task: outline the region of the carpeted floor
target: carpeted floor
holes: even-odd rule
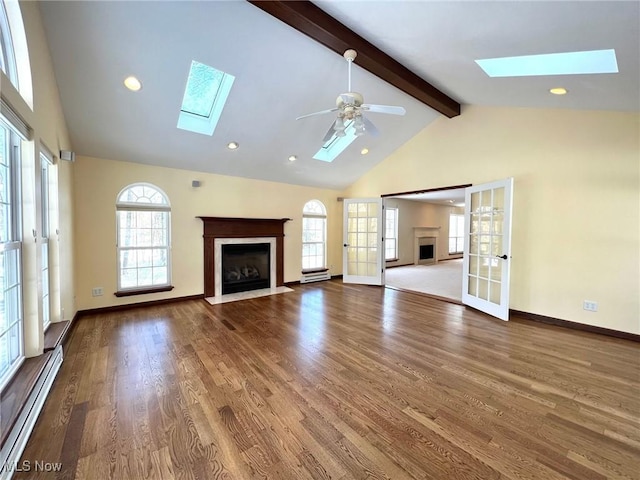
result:
[[[462,293],[462,273],[463,259],[455,259],[451,260],[441,261],[433,265],[413,265],[401,267],[390,268],[385,271],[385,282],[387,286],[416,291],[429,294],[452,299],[460,302]]]

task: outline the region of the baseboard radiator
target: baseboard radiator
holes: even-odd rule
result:
[[[329,271],[303,273],[300,280],[300,284],[328,280],[331,278]]]
[[[19,461],[52,385],[63,361],[62,345],[58,345],[53,351],[28,398],[27,402],[21,412],[0,452],[0,465],[4,466],[0,471],[0,480],[7,480],[11,478],[16,470],[20,468]]]

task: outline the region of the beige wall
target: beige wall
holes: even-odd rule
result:
[[[640,115],[633,113],[477,107],[465,107],[461,116],[451,119],[440,118],[364,176],[342,195],[350,197],[362,197],[471,183],[476,184],[514,176],[513,242],[510,308],[586,324],[640,334],[639,280],[640,248],[639,229]],[[599,312],[587,312],[582,309],[583,300],[598,301]]]
[[[433,204],[405,199],[386,198],[385,204],[387,208],[398,208],[398,262],[386,262],[387,267],[392,266],[414,264],[415,234],[414,227],[439,227],[437,234],[437,246],[436,259],[441,260],[459,257],[459,255],[449,255],[448,250],[449,224],[449,217],[451,213],[462,213],[460,208],[450,206]]]
[[[33,229],[39,234],[40,215],[36,206],[40,196],[38,185],[38,172],[40,144],[44,144],[54,153],[61,149],[71,149],[70,142],[59,98],[57,85],[54,74],[37,3],[33,2],[21,2],[20,7],[25,29],[32,80],[33,91],[25,96],[33,98],[33,110],[23,99],[6,77],[0,71],[0,91],[2,96],[33,130],[33,140],[22,143],[21,184],[22,188],[23,264],[23,299],[25,342],[25,352],[28,357],[42,353],[43,333],[40,320],[41,304],[40,248],[33,240]],[[58,205],[61,214],[52,216],[51,232],[59,231],[59,235],[52,234],[50,241],[50,250],[54,264],[51,271],[52,321],[71,318],[75,312],[74,296],[73,241],[73,219],[71,209],[73,198],[71,179],[72,165],[63,163],[53,167],[51,171],[54,183],[52,204]]]
[[[159,299],[203,294],[203,223],[197,216],[210,216],[264,218],[292,218],[285,225],[285,282],[300,280],[302,242],[301,217],[304,204],[311,199],[318,199],[326,205],[328,217],[328,262],[333,275],[341,273],[341,233],[342,203],[337,201],[337,191],[203,173],[94,158],[80,157],[75,164],[74,177],[75,186],[76,250],[77,305],[80,310]],[[168,196],[171,202],[172,268],[172,282],[176,289],[170,292],[118,298],[113,295],[117,288],[116,265],[116,252],[115,203],[117,194],[126,186],[138,182],[149,182],[161,188]],[[104,296],[92,297],[91,290],[95,287],[104,287]],[[201,188],[192,188],[192,180],[201,180]]]

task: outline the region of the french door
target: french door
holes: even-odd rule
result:
[[[466,246],[463,257],[462,302],[479,310],[506,321],[509,316],[509,290],[511,251],[511,223],[513,178],[465,188],[465,226]]]
[[[384,229],[383,202],[382,198],[370,198],[368,199],[344,199],[343,257],[343,282],[348,283],[355,283],[373,285],[384,285],[384,259],[383,236]]]

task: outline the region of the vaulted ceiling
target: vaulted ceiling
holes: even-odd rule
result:
[[[347,64],[342,56],[247,1],[128,1],[40,2],[41,9],[63,107],[75,152],[81,155],[328,188],[343,189],[443,114],[358,65],[357,58],[353,70],[353,90],[363,93],[366,103],[404,106],[408,113],[402,117],[372,113],[368,115],[381,132],[380,137],[360,136],[332,164],[312,159],[334,117],[329,114],[296,121],[297,116],[334,107],[337,95],[347,90]],[[638,111],[640,107],[640,3],[621,1],[488,2],[422,1],[319,1],[313,4],[455,102],[465,105]],[[489,78],[476,64],[475,59],[615,48],[620,73],[542,77]],[[192,59],[236,76],[235,82],[213,137],[175,128]],[[133,73],[144,83],[141,91],[133,93],[124,88],[123,79]],[[550,87],[565,86],[570,93],[561,97],[548,94]],[[232,140],[241,146],[233,152],[225,147]],[[360,155],[363,147],[370,149],[368,155]]]

